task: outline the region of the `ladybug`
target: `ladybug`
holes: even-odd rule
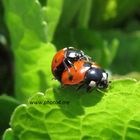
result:
[[[90,60],[92,59],[88,56],[84,54],[84,52],[73,47],[67,47],[69,48],[64,48],[56,53],[54,57],[53,57],[51,69],[52,69],[52,74],[53,72],[54,77],[60,81],[60,76],[64,70],[68,71],[68,74],[71,75],[70,72],[69,68],[71,67],[75,70],[76,70],[75,65],[74,67],[73,62],[80,60],[92,61]]]
[[[61,80],[60,81],[63,86],[79,85],[78,89],[84,86],[86,87],[87,91],[89,91],[95,88],[103,89],[108,87],[108,73],[105,72],[100,66],[93,62],[83,61],[85,60],[82,60],[74,62],[74,67],[76,68],[76,72],[72,67],[69,68],[71,75],[69,75],[68,71],[64,70],[61,76],[60,77]]]

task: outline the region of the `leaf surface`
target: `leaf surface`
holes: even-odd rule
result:
[[[5,0],[4,2],[6,22],[10,32],[10,35],[12,44],[12,48],[14,55],[15,65],[14,63],[15,69],[15,90],[17,99],[24,101],[33,94],[39,91],[45,92],[46,89],[54,84],[53,77],[51,73],[51,62],[54,55],[56,51],[54,45],[53,45],[48,41],[47,24],[44,15],[44,13],[40,4],[39,1],[35,0],[23,0],[21,1],[17,0],[11,1],[13,0]]]
[[[100,140],[110,140],[114,139],[121,140],[136,140],[140,139],[140,109],[140,82],[130,79],[123,79],[121,80],[112,81],[109,88],[106,92],[104,91],[94,91],[88,94],[83,90],[76,91],[71,87],[64,89],[49,89],[46,94],[38,93],[32,97],[26,105],[21,105],[17,107],[12,116],[10,124],[12,129],[13,134],[20,140],[27,139],[27,140],[38,139],[49,139],[56,140],[54,139],[66,140],[81,140],[93,139]],[[4,140],[7,140],[6,132],[5,134]],[[53,104],[54,101],[60,104]]]

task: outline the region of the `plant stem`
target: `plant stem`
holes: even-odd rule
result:
[[[78,27],[81,28],[88,28],[90,17],[90,15],[92,7],[92,0],[84,0],[81,5],[80,11],[78,19]]]

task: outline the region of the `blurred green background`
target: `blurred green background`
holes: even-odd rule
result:
[[[72,46],[78,48],[82,50],[87,54],[92,57],[92,59],[106,69],[109,70],[113,78],[128,77],[134,78],[138,80],[140,79],[140,0],[132,0],[134,1],[126,0],[75,0],[51,0],[39,0],[39,8],[38,6],[34,8],[30,7],[25,7],[31,10],[27,13],[30,15],[26,15],[26,11],[23,10],[25,5],[29,2],[28,0],[25,0],[18,5],[18,1],[17,3],[16,0],[4,0],[0,2],[0,94],[4,94],[9,95],[15,98],[15,87],[18,92],[22,85],[18,84],[16,86],[17,80],[20,81],[17,75],[21,75],[22,72],[17,74],[17,64],[21,63],[21,69],[22,67],[22,61],[18,61],[18,56],[17,58],[19,52],[15,51],[17,46],[19,34],[21,28],[23,27],[19,26],[20,20],[17,18],[12,18],[11,10],[15,12],[21,9],[21,13],[16,12],[18,17],[23,16],[23,19],[32,26],[32,23],[42,21],[42,18],[46,20],[47,24],[47,32],[43,26],[40,30],[40,23],[33,27],[40,41],[36,42],[36,38],[30,38],[28,42],[26,42],[28,39],[23,43],[30,46],[40,44],[44,45],[48,43],[48,42],[55,46],[57,50],[61,49],[65,47]],[[8,110],[10,110],[7,114],[7,119],[5,122],[1,122],[3,127],[1,133],[8,127],[8,123],[11,113],[15,107],[19,102],[9,98],[5,100],[10,105],[11,101],[13,106]],[[43,70],[44,69],[51,66],[46,63],[46,66],[41,65]],[[3,105],[3,96],[0,100],[0,104]],[[11,25],[11,23],[17,23],[17,25]],[[55,51],[54,50],[51,56],[54,56]],[[42,56],[47,57],[42,53],[39,58]],[[43,77],[42,72],[38,73]],[[24,70],[32,69],[32,67],[28,66],[30,68]],[[52,84],[47,84],[46,86],[50,86]],[[51,63],[51,59],[50,59],[48,63]],[[23,77],[27,82],[27,78]],[[30,16],[31,15],[31,20],[29,20]],[[35,0],[31,0],[32,3]],[[41,14],[35,14],[38,12]],[[31,59],[35,62],[36,60]],[[22,55],[24,58],[24,53]],[[18,64],[18,69],[20,66]],[[48,52],[45,53],[48,55]],[[44,14],[46,11],[46,15]]]

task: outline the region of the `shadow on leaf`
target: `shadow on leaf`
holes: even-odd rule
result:
[[[68,101],[70,103],[68,104],[59,104],[60,107],[63,113],[69,117],[74,117],[83,115],[85,113],[84,111],[84,107],[86,107],[95,106],[102,98],[104,94],[105,93],[100,92],[96,90],[93,90],[93,91],[89,93],[85,91],[85,89],[76,90],[72,87],[66,87],[68,88],[63,89],[65,88],[60,88],[54,89],[54,95],[56,100],[64,101]]]

